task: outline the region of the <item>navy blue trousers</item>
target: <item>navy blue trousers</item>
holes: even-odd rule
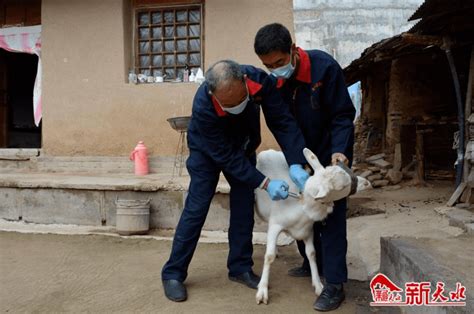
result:
[[[189,189],[184,208],[177,226],[169,259],[162,269],[162,280],[174,279],[183,282],[188,274],[188,268],[195,250],[219,179],[220,170],[209,157],[198,151],[192,150],[187,161],[187,168],[191,178]],[[253,252],[252,239],[252,232],[254,224],[254,192],[252,188],[223,172],[231,187],[230,196],[230,218],[228,234],[229,240],[229,253],[227,263],[230,276],[235,276],[252,270],[253,263],[252,256]],[[255,166],[255,154],[250,159],[251,163]]]
[[[314,225],[314,244],[316,252],[317,265],[319,273],[323,275],[327,283],[339,284],[347,281],[347,266],[346,262],[347,246],[347,235],[346,218],[347,200],[343,199],[335,202],[333,211],[324,222],[316,222]],[[309,268],[309,262],[305,253],[305,246],[303,241],[297,241],[298,249],[300,253],[304,258],[303,267]]]

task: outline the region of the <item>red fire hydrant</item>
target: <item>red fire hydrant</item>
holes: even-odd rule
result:
[[[137,145],[130,155],[130,160],[134,161],[135,176],[136,175],[147,175],[149,172],[148,164],[147,149],[143,141],[139,141]]]

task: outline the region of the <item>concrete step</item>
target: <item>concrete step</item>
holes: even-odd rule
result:
[[[95,174],[93,173],[105,174],[109,173],[132,174],[134,170],[134,163],[127,157],[113,157],[94,156],[90,157],[38,157],[38,171],[43,172],[58,172],[88,173]],[[171,173],[174,165],[174,157],[149,157],[149,167],[150,173]],[[183,165],[183,167],[184,174],[187,171]]]
[[[33,157],[36,157],[40,155],[41,150],[39,149],[22,149],[24,148],[17,149],[12,149],[8,148],[6,149],[2,148],[1,150],[0,148],[0,159],[7,160],[27,160]]]
[[[37,169],[37,165],[36,160],[18,160],[0,159],[0,170],[3,172],[19,172],[36,171]]]
[[[400,238],[390,237],[381,238],[381,254],[380,271],[393,281],[400,288],[404,289],[407,282],[418,282],[427,281],[431,282],[432,294],[436,288],[436,282],[445,282],[444,296],[448,296],[450,291],[454,291],[458,281],[466,287],[466,307],[447,306],[443,307],[423,306],[407,306],[403,307],[404,312],[409,313],[474,313],[474,237],[467,234],[461,236],[442,239],[416,238],[404,237]]]
[[[80,157],[58,156],[24,156],[16,157],[11,155],[3,157],[0,153],[0,171],[6,173],[19,172],[27,172],[64,173],[108,174],[133,174],[134,168],[134,163],[127,157],[118,157],[96,156]],[[170,156],[149,157],[149,167],[150,173],[172,173],[174,165],[174,157]],[[187,171],[185,165],[183,165],[182,174],[186,175]]]
[[[94,175],[54,173],[0,173],[0,218],[14,221],[21,220],[34,223],[59,224],[70,224],[100,226],[115,226],[116,218],[116,211],[115,200],[120,199],[151,199],[150,222],[150,228],[171,229],[176,227],[186,198],[189,181],[189,176],[173,177],[169,174],[153,174],[141,177],[120,174],[108,175]],[[223,175],[216,190],[204,228],[211,231],[227,230],[230,215],[228,195],[230,188]],[[261,221],[257,220],[255,231],[266,231],[266,225]]]
[[[0,149],[0,170],[3,172],[33,171],[37,169],[36,162],[37,157],[40,155],[40,149]]]

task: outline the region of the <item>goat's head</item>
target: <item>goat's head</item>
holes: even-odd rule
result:
[[[351,192],[351,186],[352,182],[351,177],[344,169],[338,166],[333,166],[323,167],[315,154],[308,149],[306,147],[303,152],[307,161],[313,169],[315,173],[306,181],[304,192],[305,207],[315,207],[317,202],[327,208],[329,214],[332,210],[333,202],[343,198],[349,196]],[[364,178],[358,176],[357,192],[371,188],[370,182]]]

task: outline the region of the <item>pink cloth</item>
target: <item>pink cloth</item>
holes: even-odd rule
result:
[[[38,126],[42,117],[41,76],[42,71],[40,54],[41,50],[41,25],[38,26],[22,27],[0,28],[0,48],[13,52],[20,52],[32,54],[36,54],[38,57],[38,65],[33,94],[33,107],[34,119],[36,126]]]

